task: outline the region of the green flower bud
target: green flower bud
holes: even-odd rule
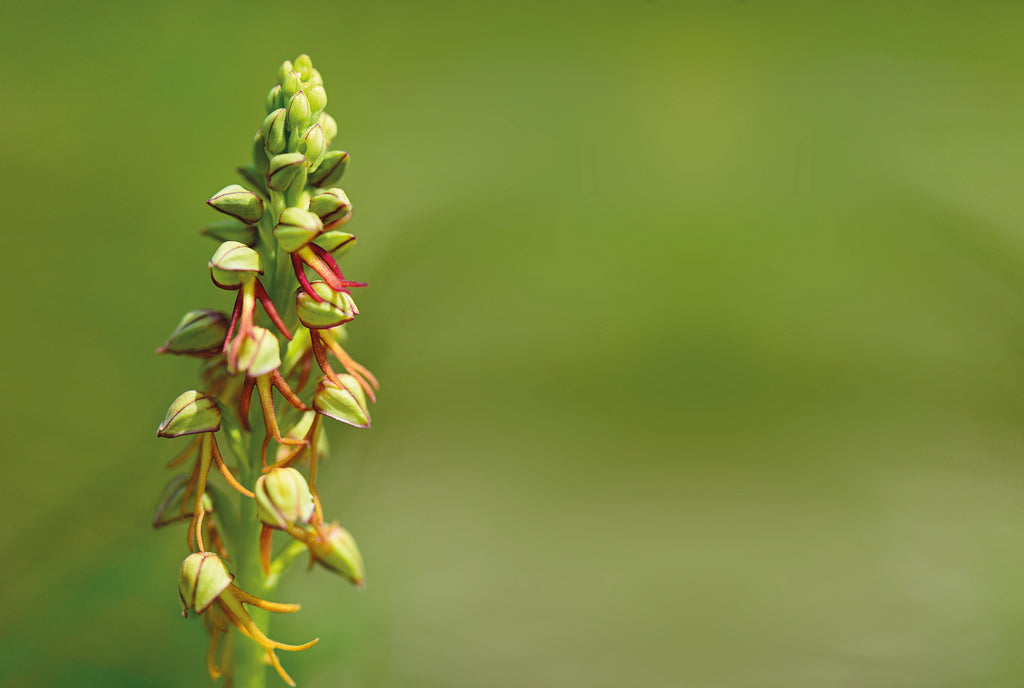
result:
[[[307,159],[306,170],[314,170],[322,162],[327,146],[322,130],[319,124],[315,124],[306,131],[301,140],[298,149],[300,152],[304,153]]]
[[[356,585],[362,588],[365,584],[365,568],[355,540],[348,531],[337,524],[333,523],[317,529],[317,537],[313,538],[309,544],[309,550],[312,558],[326,568],[343,576]]]
[[[239,185],[233,184],[223,188],[207,201],[208,205],[221,212],[237,219],[247,224],[255,224],[261,218],[263,211],[263,203],[259,196]]]
[[[350,321],[358,314],[358,310],[350,294],[346,292],[334,292],[325,282],[318,281],[311,283],[312,290],[322,298],[323,302],[318,302],[302,289],[297,290],[296,308],[299,321],[309,329],[328,329]]]
[[[326,378],[320,383],[314,397],[313,406],[315,411],[330,418],[340,421],[358,428],[369,428],[371,423],[363,389],[352,375],[342,374],[337,376],[343,386],[339,387]]]
[[[262,267],[259,253],[240,242],[232,241],[224,241],[210,260],[209,265],[211,276],[215,284],[226,289],[231,289],[240,285],[247,277],[262,273]]]
[[[289,467],[272,469],[266,474],[258,477],[254,490],[257,507],[257,515],[261,522],[273,528],[284,529],[290,524],[299,525],[306,525],[314,514],[315,506],[312,494],[306,480],[298,470]]]
[[[202,613],[231,585],[234,578],[228,571],[223,561],[213,552],[196,552],[188,556],[181,565],[178,576],[178,587],[184,615],[190,607],[197,613]]]
[[[335,229],[325,231],[314,240],[314,243],[337,257],[348,251],[356,242],[356,237],[352,234]]]
[[[290,72],[294,71],[293,63],[289,60],[285,60],[280,66],[277,74],[278,82],[283,84],[285,80]]]
[[[239,346],[236,371],[245,372],[247,376],[253,378],[270,373],[279,368],[281,363],[279,342],[274,334],[265,328],[254,326],[248,335],[242,341]]]
[[[337,184],[340,180],[346,169],[349,161],[349,156],[347,152],[341,151],[328,151],[325,155],[321,163],[315,172],[311,173],[309,180],[312,185],[319,187],[328,187]]]
[[[305,156],[301,152],[283,153],[271,158],[266,176],[266,184],[272,191],[283,191],[287,189],[306,162]]]
[[[254,166],[259,174],[265,174],[269,163],[269,161],[266,150],[266,142],[263,136],[262,128],[255,133],[253,144],[253,160]]]
[[[286,101],[288,101],[296,94],[302,90],[303,86],[301,76],[295,71],[290,71],[281,82],[283,94]]]
[[[202,234],[219,241],[234,241],[251,247],[256,244],[258,233],[256,226],[243,224],[235,220],[224,220],[209,224],[200,230]]]
[[[351,213],[352,205],[345,192],[339,188],[333,188],[319,192],[310,198],[309,210],[319,217],[324,225],[329,225],[342,219]]]
[[[311,86],[324,86],[324,82],[322,76],[320,72],[314,68],[308,80]]]
[[[319,123],[324,132],[324,136],[329,146],[329,142],[333,140],[337,134],[338,128],[336,120],[331,116],[325,112],[320,115],[319,119]]]
[[[288,103],[287,110],[287,119],[289,128],[294,131],[303,131],[311,125],[312,110],[308,99],[304,92],[300,90],[291,97]]]
[[[314,117],[319,117],[324,110],[327,104],[327,95],[326,91],[322,85],[313,85],[308,89],[307,97]]]
[[[279,223],[274,228],[274,234],[283,250],[289,253],[293,253],[309,243],[322,231],[323,227],[321,220],[314,214],[296,207],[288,207],[281,214]]]
[[[294,61],[293,70],[299,73],[300,76],[303,81],[308,81],[312,75],[313,69],[313,65],[310,57],[306,54],[302,54]]]
[[[158,437],[170,438],[219,430],[221,423],[221,412],[216,400],[210,396],[194,390],[190,390],[180,395],[171,405],[164,420],[158,428]]]
[[[227,317],[222,313],[212,310],[196,310],[187,312],[165,343],[157,349],[157,353],[169,353],[181,355],[210,355],[220,350],[227,334]]]
[[[285,126],[287,118],[287,111],[283,107],[275,110],[269,114],[265,118],[261,127],[261,131],[265,144],[268,155],[283,152],[287,143],[286,130]]]
[[[276,84],[269,92],[266,98],[265,105],[267,114],[275,110],[284,106],[284,101],[282,88],[280,84]]]

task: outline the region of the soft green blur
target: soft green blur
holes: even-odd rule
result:
[[[372,285],[359,293],[351,349],[383,382],[370,432],[336,426],[320,484],[329,512],[354,533],[367,564],[368,588],[360,593],[322,570],[290,573],[279,597],[305,609],[275,622],[270,635],[287,643],[322,637],[316,649],[280,657],[301,686],[414,688],[971,687],[1024,685],[1024,193],[1024,50],[1021,3],[708,1],[224,3],[6,3],[0,13],[3,234],[3,473],[0,592],[0,686],[23,687],[207,686],[201,623],[180,618],[174,577],[186,550],[183,528],[152,532],[148,522],[177,446],[154,435],[169,403],[195,383],[195,362],[152,355],[186,310],[231,305],[205,270],[215,244],[196,233],[214,214],[203,201],[236,178],[280,61],[308,51],[323,74],[351,163],[343,184],[355,204],[358,245],[343,261],[347,275]]]

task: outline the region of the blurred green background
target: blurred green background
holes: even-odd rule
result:
[[[300,685],[440,688],[619,687],[1016,686],[1024,683],[1024,202],[1021,190],[1024,4],[1005,2],[464,2],[208,3],[6,3],[0,13],[3,241],[0,435],[4,444],[0,585],[0,683],[4,686],[207,686],[201,624],[180,619],[174,579],[184,550],[180,531],[152,532],[148,519],[175,449],[154,436],[168,403],[195,382],[195,363],[152,355],[186,309],[230,305],[205,271],[215,245],[196,233],[213,215],[203,201],[236,177],[280,61],[307,51],[324,75],[342,146],[354,159],[343,184],[355,203],[359,247],[344,260],[347,273],[372,285],[361,293],[351,350],[384,384],[370,433],[337,428],[321,484],[329,510],[359,538],[370,582],[360,593],[321,571],[292,573],[278,598],[304,604],[302,613],[276,620],[271,636],[290,643],[321,635],[317,649],[281,658]]]

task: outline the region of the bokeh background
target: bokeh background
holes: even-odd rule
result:
[[[323,75],[351,164],[343,184],[355,202],[359,247],[345,259],[346,273],[366,281],[350,348],[384,383],[369,433],[337,427],[321,485],[331,512],[356,534],[368,564],[369,588],[359,593],[322,571],[292,573],[279,596],[305,609],[275,622],[272,635],[287,642],[322,636],[319,648],[282,658],[301,686],[474,687],[971,687],[1024,685],[1024,197],[1021,193],[1024,4],[1007,2],[800,2],[743,1],[210,3],[5,2],[0,14],[3,229],[0,579],[0,686],[207,686],[201,624],[180,620],[174,579],[183,551],[180,532],[150,530],[149,517],[174,449],[154,436],[168,403],[195,381],[195,363],[152,355],[186,309],[228,306],[231,297],[211,286],[205,266],[216,245],[196,233],[213,215],[203,201],[236,177],[280,61],[308,51]]]

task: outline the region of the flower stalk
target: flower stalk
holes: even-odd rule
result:
[[[180,566],[178,584],[184,611],[193,610],[211,636],[205,661],[210,678],[236,688],[265,688],[268,665],[286,685],[296,685],[276,655],[279,650],[297,652],[314,646],[318,639],[295,645],[272,640],[267,632],[271,612],[296,612],[300,606],[269,601],[281,579],[303,551],[308,553],[309,569],[318,564],[362,588],[366,577],[362,559],[353,537],[337,523],[327,524],[316,480],[319,461],[328,453],[323,421],[327,417],[359,429],[370,427],[369,401],[374,402],[378,380],[340,346],[347,339],[345,328],[359,313],[349,289],[367,285],[345,278],[338,259],[354,245],[356,236],[338,229],[352,218],[352,205],[344,191],[336,186],[350,161],[347,152],[331,149],[338,123],[326,112],[327,94],[322,77],[305,54],[283,63],[266,99],[266,116],[253,138],[253,163],[239,168],[242,184],[229,184],[206,202],[227,218],[209,224],[201,233],[220,242],[208,265],[214,285],[236,294],[226,310],[189,310],[157,353],[190,356],[201,360],[201,389],[185,392],[173,402],[157,434],[164,438],[187,438],[187,446],[168,466],[191,465],[189,473],[174,476],[161,495],[153,521],[154,528],[186,523],[187,555]],[[270,462],[266,456],[271,440],[280,446]],[[274,390],[288,403],[275,406]],[[258,399],[258,411],[251,409],[254,394]],[[275,533],[280,543],[274,557]],[[249,420],[257,412],[263,422]]]

